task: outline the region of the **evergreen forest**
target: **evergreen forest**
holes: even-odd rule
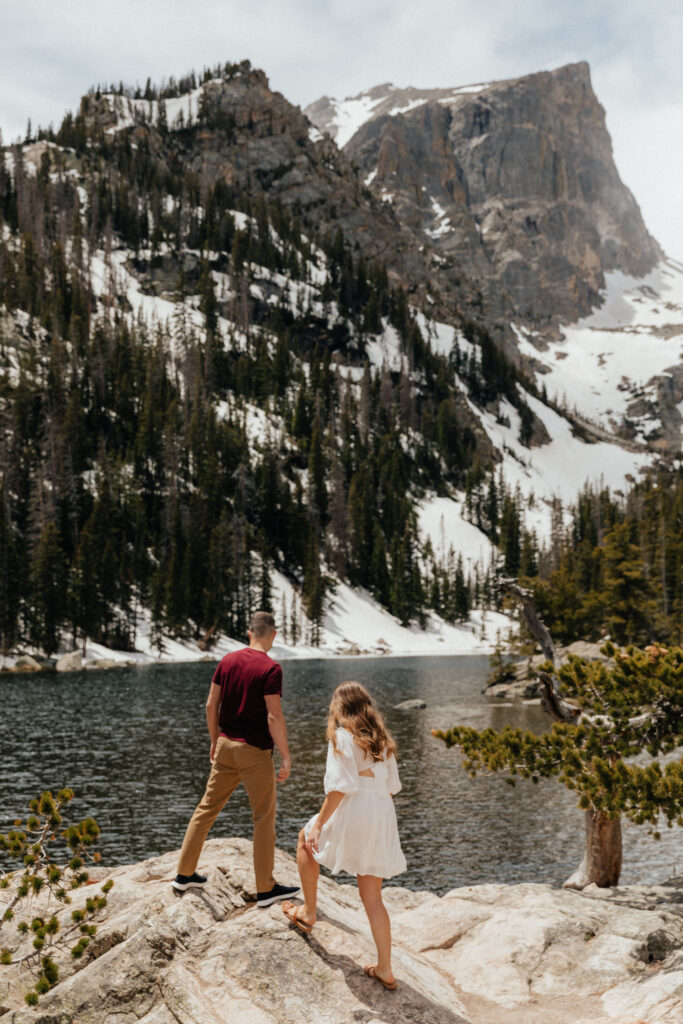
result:
[[[425,623],[432,611],[448,622],[466,621],[473,606],[498,607],[497,573],[531,579],[547,622],[561,640],[610,634],[616,642],[680,641],[683,541],[683,484],[680,471],[661,467],[624,496],[588,489],[571,509],[555,509],[551,543],[543,546],[525,526],[526,499],[506,488],[496,454],[470,406],[494,408],[503,397],[519,412],[521,444],[532,444],[533,417],[526,399],[536,388],[496,342],[482,319],[461,310],[453,319],[453,345],[447,354],[434,344],[428,309],[416,307],[407,284],[335,226],[280,200],[264,177],[208,180],[194,168],[192,154],[203,145],[238,146],[236,120],[204,92],[194,116],[169,125],[164,104],[204,81],[236,75],[241,67],[225,66],[157,89],[92,91],[57,129],[31,131],[0,160],[0,647],[6,652],[30,646],[47,654],[91,640],[132,651],[142,614],[149,618],[156,648],[163,652],[165,636],[195,638],[208,646],[218,633],[242,638],[252,610],[272,607],[287,642],[319,643],[326,604],[340,581],[364,588],[403,623]],[[468,566],[458,550],[436,551],[418,533],[418,501],[433,494],[460,496],[468,518],[491,540],[491,562]],[[143,112],[133,124],[113,131],[107,118],[116,97],[132,96]],[[291,584],[291,600],[273,608],[273,574],[278,573]],[[392,338],[394,359],[378,359],[376,352],[384,339]],[[241,131],[278,131],[248,124]]]

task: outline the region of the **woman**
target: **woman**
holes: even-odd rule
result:
[[[310,933],[316,920],[319,865],[323,863],[334,875],[342,871],[357,876],[359,891],[370,925],[377,950],[377,962],[365,968],[365,973],[391,991],[397,987],[391,965],[391,937],[390,920],[381,896],[382,880],[406,871],[406,863],[400,844],[395,811],[391,797],[401,789],[396,760],[396,746],[367,690],[358,682],[344,682],[336,689],[330,705],[327,728],[328,750],[324,787],[326,795],[320,811],[309,820],[298,836],[297,862],[304,896],[303,906],[283,902],[283,913],[303,932]]]

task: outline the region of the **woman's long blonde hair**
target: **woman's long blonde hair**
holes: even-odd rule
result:
[[[327,737],[337,752],[336,735],[336,728],[340,726],[348,729],[361,749],[378,761],[397,754],[396,742],[386,728],[383,718],[366,689],[358,682],[351,681],[341,683],[335,690],[330,705],[327,727]]]

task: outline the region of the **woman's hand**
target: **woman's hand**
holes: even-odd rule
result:
[[[319,853],[319,842],[322,828],[330,818],[342,801],[345,795],[342,791],[330,791],[326,796],[318,816],[308,835],[306,842],[306,846],[310,854]]]
[[[321,831],[321,826],[316,822],[310,830],[306,845],[310,853],[319,853],[319,843]]]

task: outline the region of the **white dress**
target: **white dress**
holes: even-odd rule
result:
[[[325,792],[344,792],[342,801],[321,830],[318,853],[314,853],[315,859],[335,874],[341,872],[390,878],[406,870],[406,861],[401,849],[392,795],[399,792],[401,788],[396,760],[392,753],[385,761],[375,761],[358,746],[349,730],[339,727],[336,732],[338,754],[329,742],[324,786]],[[318,816],[314,815],[304,826],[306,839]],[[373,777],[359,775],[368,768],[373,772]]]

